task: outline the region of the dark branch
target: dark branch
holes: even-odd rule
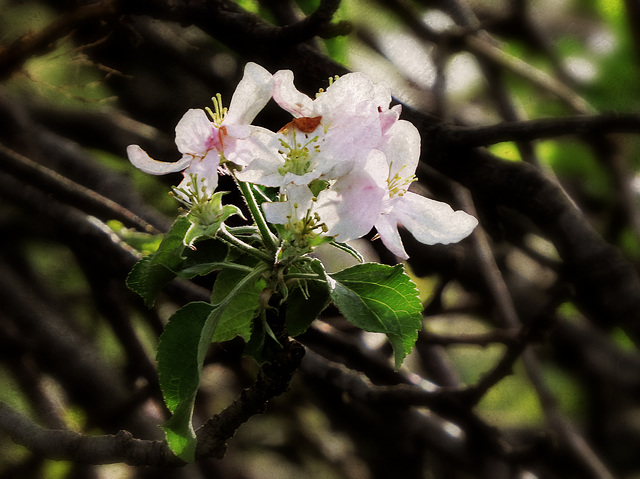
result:
[[[567,117],[548,118],[500,123],[488,126],[452,126],[445,130],[449,142],[462,146],[471,147],[485,146],[508,141],[529,141],[559,137],[569,135],[583,136],[594,135],[601,135],[609,133],[623,133],[640,134],[640,114],[608,113],[599,115],[583,115]]]

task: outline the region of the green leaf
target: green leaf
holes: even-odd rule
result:
[[[331,299],[344,315],[347,320],[365,331],[385,333],[389,339],[394,351],[396,369],[400,367],[404,359],[414,346],[422,320],[422,307],[416,286],[405,272],[402,265],[391,266],[374,263],[363,263],[330,275]]]
[[[165,235],[156,252],[141,259],[134,267],[127,277],[127,284],[129,288],[141,296],[148,307],[153,306],[156,298],[162,288],[177,275],[173,271],[178,269],[183,260],[182,254],[185,247],[183,239],[191,224],[185,216],[179,216],[170,229]]]
[[[129,288],[141,296],[148,307],[152,307],[157,296],[164,286],[177,276],[192,278],[197,275],[204,275],[220,269],[224,266],[224,261],[228,253],[228,246],[217,239],[208,239],[198,242],[197,248],[187,248],[184,243],[184,238],[191,226],[189,219],[185,215],[177,218],[171,228],[165,235],[156,252],[141,259],[133,268],[127,278],[127,284]]]
[[[120,239],[130,246],[144,255],[146,255],[156,252],[163,238],[163,235],[140,232],[132,228],[126,228],[120,221],[114,220],[109,220],[106,223],[116,234]]]
[[[261,275],[267,269],[267,265],[259,265],[249,273],[245,271],[241,278],[228,288],[226,281],[219,291],[220,302],[215,305],[203,302],[191,302],[179,310],[171,317],[160,338],[157,354],[159,381],[165,402],[172,416],[164,427],[169,446],[176,455],[187,462],[193,462],[195,452],[196,438],[192,423],[192,414],[206,352],[224,317],[226,322],[218,336],[226,336],[241,329],[233,325],[235,320],[244,321],[243,314],[250,308],[246,305],[240,305],[241,301],[247,302],[247,291],[257,286],[262,280]],[[259,292],[252,304],[252,316],[258,305]]]
[[[172,416],[164,427],[170,449],[180,458],[188,462],[193,462],[195,452],[196,438],[192,423],[193,406],[199,385],[204,357],[224,307],[216,308],[205,302],[194,302],[188,304],[179,310],[171,317],[160,338],[157,355],[159,381],[165,402]]]
[[[224,298],[231,294],[236,286],[242,283],[241,287],[233,294],[221,316],[219,324],[211,341],[218,342],[226,341],[240,336],[246,340],[250,338],[254,319],[257,315],[257,311],[259,307],[260,294],[266,285],[266,281],[262,278],[256,276],[253,280],[242,282],[252,270],[225,268],[218,275],[212,291],[212,304],[223,302]]]

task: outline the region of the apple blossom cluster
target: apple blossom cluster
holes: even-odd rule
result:
[[[174,190],[178,199],[191,207],[212,197],[218,183],[218,173],[232,173],[238,181],[277,188],[278,200],[261,203],[266,222],[283,226],[278,229],[303,248],[331,239],[342,244],[363,236],[374,228],[386,247],[401,259],[408,259],[398,231],[400,223],[419,241],[426,244],[457,242],[469,235],[478,223],[475,218],[444,203],[427,198],[409,191],[420,156],[420,135],[414,124],[400,119],[401,105],[390,107],[391,95],[387,87],[375,84],[363,73],[351,73],[330,80],[330,85],[312,98],[295,89],[293,72],[285,69],[272,74],[255,63],[248,63],[228,108],[223,108],[220,96],[213,98],[214,109],[187,111],[176,127],[176,145],[183,158],[173,163],[156,161],[137,145],[128,146],[127,153],[132,164],[147,173],[158,175],[182,171],[185,179]],[[292,116],[292,120],[276,132],[250,124],[271,98]]]

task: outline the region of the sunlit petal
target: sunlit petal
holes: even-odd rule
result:
[[[274,85],[273,94],[273,98],[278,105],[290,113],[295,117],[310,117],[317,116],[313,114],[313,103],[312,99],[297,90],[293,82],[294,76],[292,71],[288,70],[280,70],[273,75]]]
[[[198,109],[189,109],[183,116],[175,128],[176,135],[175,142],[178,149],[181,153],[185,153],[204,156],[204,154],[210,147],[211,140],[214,133],[214,127],[204,110]]]
[[[154,175],[163,175],[184,170],[189,164],[192,159],[188,157],[184,157],[180,160],[176,162],[163,162],[152,159],[139,145],[129,145],[126,150],[130,162],[137,168],[146,173]]]
[[[454,211],[448,204],[427,198],[409,191],[403,197],[399,198],[394,209],[394,213],[399,222],[405,226],[415,238],[422,243],[429,245],[439,243],[446,244],[458,242],[468,236],[478,224],[477,219],[462,211]]]
[[[249,125],[263,108],[271,98],[274,83],[273,76],[265,69],[255,63],[250,62],[246,64],[243,77],[236,89],[231,100],[223,125]]]

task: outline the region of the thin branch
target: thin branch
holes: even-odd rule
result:
[[[106,19],[116,14],[115,2],[111,0],[104,1],[80,7],[76,10],[60,16],[45,27],[35,33],[23,35],[10,45],[0,49],[0,80],[9,77],[14,70],[19,68],[32,56],[50,51],[54,43],[67,35],[75,29],[89,21],[97,19]]]
[[[72,431],[42,428],[23,415],[17,412],[0,401],[0,429],[6,432],[13,441],[44,457],[90,464],[124,463],[139,466],[182,466],[186,464],[173,454],[165,441],[136,439],[129,432],[121,431],[114,435],[88,436]],[[264,412],[267,402],[286,391],[293,374],[298,367],[304,354],[304,348],[298,343],[290,341],[272,362],[263,366],[254,384],[248,389],[242,392],[241,396],[223,411],[205,422],[198,430],[197,458],[217,457],[222,458],[226,451],[226,443],[235,433],[238,428],[252,416]]]
[[[471,392],[478,392],[475,396],[477,400],[504,375],[503,369],[509,371],[516,358],[521,355],[525,371],[537,394],[548,424],[563,440],[563,444],[573,455],[576,461],[590,477],[601,479],[613,479],[613,476],[572,424],[559,410],[555,396],[546,383],[538,360],[532,349],[526,347],[527,343],[523,341],[520,348],[512,348],[515,353],[506,355],[494,371],[495,378],[490,374],[486,388]],[[472,235],[483,274],[490,290],[499,313],[499,319],[504,327],[514,328],[519,327],[521,323],[513,301],[501,272],[496,263],[486,235],[483,230],[477,229]],[[457,191],[467,211],[474,212],[469,193],[458,186]]]
[[[286,44],[292,44],[301,43],[311,39],[316,36],[327,38],[340,35],[344,35],[350,32],[350,26],[347,22],[342,22],[333,25],[329,24],[340,5],[341,0],[322,0],[316,10],[308,16],[297,22],[287,25],[279,27],[274,27],[272,37],[275,42]]]
[[[81,204],[86,212],[95,214],[110,219],[118,219],[128,226],[132,226],[144,232],[159,234],[158,230],[152,225],[130,211],[108,198],[84,186],[79,184],[60,174],[44,166],[39,164],[1,144],[0,145],[0,157],[6,170],[28,179],[30,183],[37,185],[47,191],[53,193],[66,200],[70,200],[77,204]]]
[[[121,462],[131,465],[152,465],[156,466],[167,465],[177,466],[185,464],[179,459],[173,455],[164,441],[156,441],[135,439],[131,434],[125,431],[121,431],[114,435],[86,436],[74,431],[42,428],[34,423],[30,419],[0,401],[0,429],[7,433],[12,440],[33,452],[51,459],[71,461],[88,464],[108,464]]]
[[[264,365],[252,387],[243,391],[239,398],[221,412],[208,420],[196,431],[198,438],[198,444],[196,450],[196,458],[211,457],[222,458],[226,451],[226,442],[234,435],[238,428],[252,416],[263,413],[268,402],[286,391],[294,373],[298,368],[305,353],[304,347],[296,341],[285,339],[282,350],[275,355],[271,362]]]
[[[597,134],[614,133],[621,133],[640,134],[640,115],[636,114],[612,113],[605,113],[597,115],[584,115],[537,119],[521,121],[505,122],[487,126],[454,126],[446,127],[445,132],[451,142],[469,147],[485,146],[508,141],[531,141],[540,139],[553,138],[569,135],[586,136]]]

